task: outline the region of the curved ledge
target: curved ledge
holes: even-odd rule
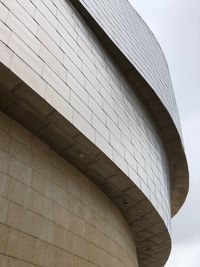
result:
[[[162,102],[170,114],[180,134],[181,134],[181,128],[174,94],[168,67],[165,57],[157,40],[145,22],[138,14],[129,2],[128,0],[119,0],[113,1],[109,0],[104,2],[100,1],[79,0],[79,1],[104,31],[106,34],[113,42],[148,83]]]
[[[133,61],[130,60],[125,53],[126,51],[120,49],[119,45],[113,40],[95,17],[90,9],[90,5],[85,0],[73,0],[72,2],[81,15],[95,33],[118,66],[119,68],[129,80],[130,84],[137,88],[140,95],[142,95],[147,105],[151,111],[160,129],[161,134],[167,153],[170,167],[171,177],[170,183],[171,185],[171,205],[172,217],[176,214],[183,204],[187,195],[189,187],[189,174],[187,162],[181,138],[181,133],[179,126],[179,119],[175,119],[176,116],[178,117],[178,113],[174,114],[177,115],[173,118],[170,111],[166,106],[158,93],[148,82],[136,68]],[[148,27],[144,24],[147,29],[146,30],[153,36]],[[153,37],[154,42],[158,44],[157,40]],[[140,21],[143,20],[137,15]],[[168,68],[165,61],[165,64],[168,71]],[[130,8],[133,9],[131,5],[129,4]]]
[[[24,126],[31,132],[55,150],[64,158],[70,162],[102,189],[121,211],[128,222],[133,232],[137,247],[139,266],[146,267],[160,267],[164,265],[169,255],[171,248],[171,241],[169,232],[163,220],[146,196],[142,192],[114,163],[98,148],[80,132],[52,106],[8,69],[4,65],[0,64],[0,107],[3,112]],[[84,154],[84,158],[79,156]]]

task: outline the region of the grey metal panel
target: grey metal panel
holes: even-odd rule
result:
[[[113,41],[149,84],[160,99],[170,114],[181,136],[181,130],[179,116],[168,67],[165,57],[158,42],[152,32],[127,0],[91,0],[79,0]]]

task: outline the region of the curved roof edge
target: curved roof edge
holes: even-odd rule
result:
[[[159,126],[161,135],[168,157],[170,168],[171,178],[170,182],[171,188],[171,211],[173,216],[177,213],[183,204],[187,196],[188,191],[189,187],[189,174],[187,161],[179,129],[178,130],[173,119],[170,113],[159,97],[154,90],[120,49],[107,34],[104,30],[90,13],[84,5],[78,0],[72,0],[71,2],[76,8],[90,27],[95,33],[95,34],[100,40],[105,48],[109,53],[119,68],[126,76],[131,84],[136,87],[145,100],[155,119]]]
[[[92,1],[88,0],[78,0],[87,10],[107,35],[130,62],[134,66],[155,92],[161,100],[164,105],[168,110],[180,134],[181,132],[180,121],[171,79],[168,66],[163,52],[157,40],[152,32],[145,22],[138,14],[128,0],[114,0],[100,1],[96,0]]]

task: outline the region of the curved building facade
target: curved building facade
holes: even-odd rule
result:
[[[186,198],[188,187],[188,169],[182,141],[180,122],[167,63],[159,44],[148,27],[127,0],[106,0],[102,1],[78,0],[26,0],[0,0],[0,199],[0,266],[55,267],[65,266],[76,267],[162,267],[167,260],[171,247],[170,229],[171,217],[177,213]]]

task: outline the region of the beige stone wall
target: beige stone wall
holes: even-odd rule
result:
[[[138,267],[134,240],[128,225],[118,209],[97,187],[78,171],[51,149],[14,121],[7,117],[4,113],[0,113],[0,267],[34,267],[38,266],[47,267],[93,267],[97,266],[104,267]]]

